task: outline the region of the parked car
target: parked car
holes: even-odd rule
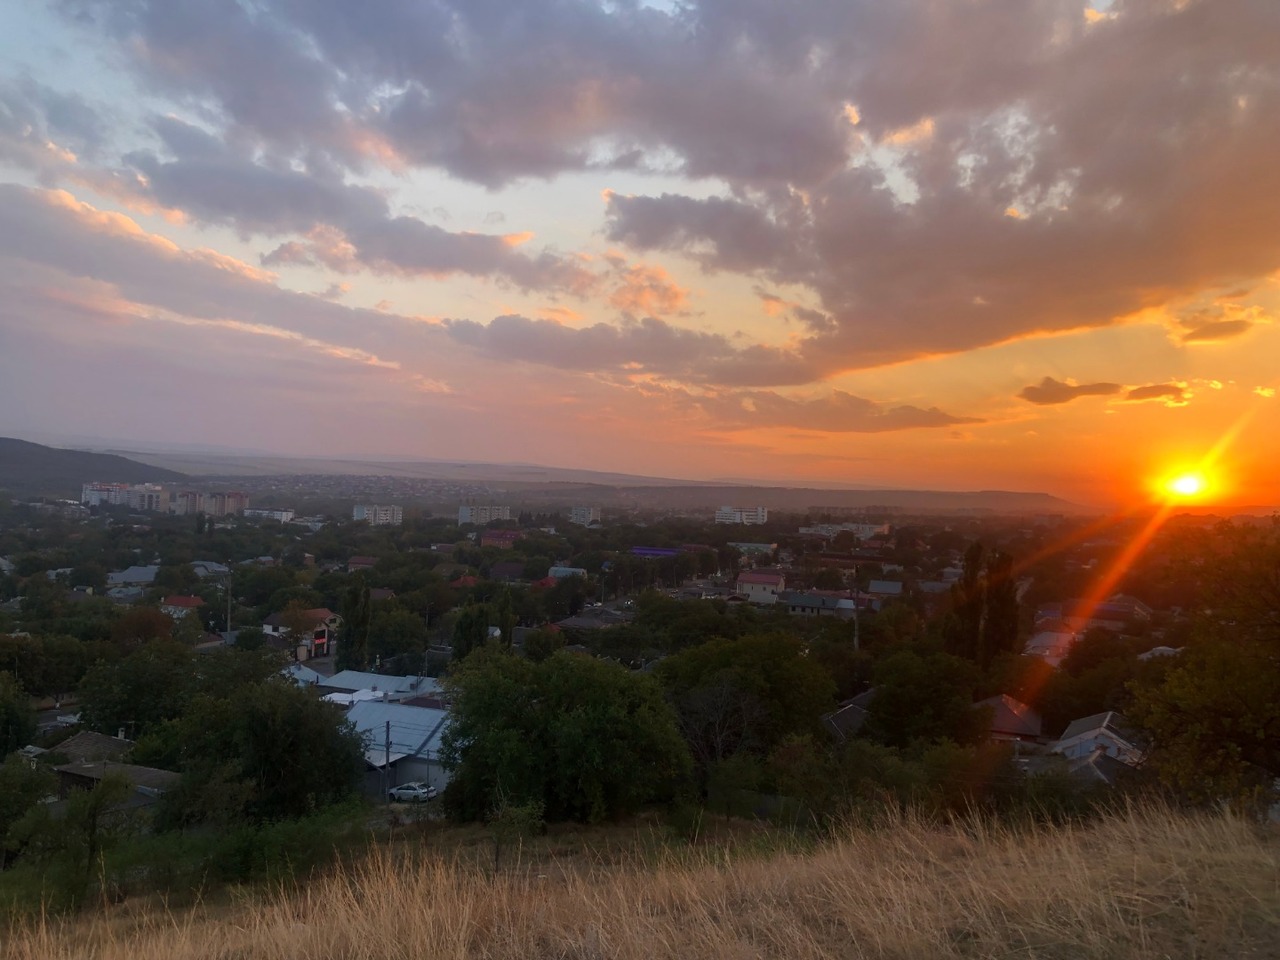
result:
[[[401,802],[425,802],[436,798],[437,792],[435,787],[419,782],[411,782],[394,787],[388,791],[389,800]]]

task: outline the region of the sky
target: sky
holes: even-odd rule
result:
[[[1202,470],[1217,503],[1280,504],[1280,5],[1271,0],[842,0],[692,0],[686,3],[565,0],[0,0],[0,434],[29,438],[92,437],[292,455],[522,462],[696,479],[743,477],[940,489],[1038,490],[1093,504],[1134,504],[1181,471]]]

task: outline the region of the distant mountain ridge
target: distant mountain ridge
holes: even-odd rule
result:
[[[55,448],[14,438],[0,437],[0,489],[20,496],[43,496],[79,498],[82,484],[96,480],[133,483],[152,482],[174,482],[188,479],[187,475],[176,471],[138,462],[121,456]]]
[[[578,499],[607,507],[626,503],[660,509],[712,509],[725,504],[764,506],[773,510],[800,511],[826,507],[839,511],[878,507],[926,513],[955,511],[1018,514],[1074,514],[1094,512],[1091,508],[1042,492],[909,490],[876,488],[853,484],[835,486],[761,481],[687,480],[530,464],[432,460],[372,460],[202,455],[120,451],[143,462],[185,470],[192,475],[246,478],[284,475],[373,476],[490,484],[504,488],[511,499],[522,503],[530,492],[556,490],[562,497],[576,487]]]

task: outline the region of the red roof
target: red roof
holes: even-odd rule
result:
[[[193,609],[204,605],[205,601],[199,597],[174,595],[164,598],[162,605],[182,608]]]
[[[531,588],[543,589],[556,586],[558,581],[554,578],[550,576],[537,580],[530,584]]]
[[[477,577],[470,575],[464,575],[451,582],[449,586],[455,588],[464,588],[476,586],[479,582]]]
[[[777,585],[782,583],[784,579],[782,573],[767,571],[748,571],[740,574],[737,579],[738,583],[773,585]]]

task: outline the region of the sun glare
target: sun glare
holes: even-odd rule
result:
[[[1205,493],[1207,486],[1206,480],[1201,474],[1188,473],[1173,477],[1166,482],[1166,490],[1171,494],[1180,498],[1196,498]]]

